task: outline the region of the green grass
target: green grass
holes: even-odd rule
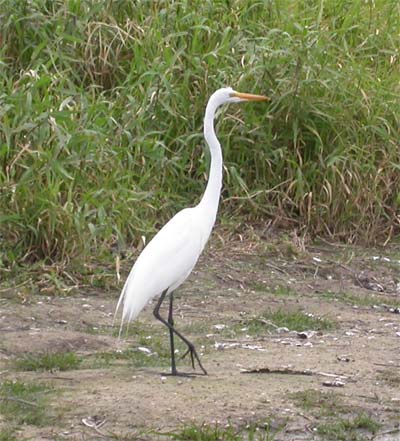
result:
[[[296,291],[289,285],[277,285],[271,290],[270,286],[269,286],[267,281],[255,281],[257,280],[248,282],[249,288],[257,292],[263,293],[267,293],[272,292],[274,296],[280,296],[284,297],[288,296],[288,297],[297,295]]]
[[[223,146],[226,169],[221,215],[244,215],[251,220],[282,213],[314,234],[328,234],[339,239],[379,241],[397,232],[396,214],[400,206],[399,102],[398,97],[400,36],[398,32],[400,9],[398,0],[355,1],[339,0],[301,0],[206,2],[139,2],[59,0],[30,2],[3,0],[0,5],[0,117],[0,265],[11,278],[16,265],[42,259],[48,262],[85,262],[95,255],[97,261],[112,261],[111,245],[118,251],[141,242],[140,235],[151,236],[161,224],[180,208],[197,202],[205,183],[208,153],[204,154],[201,130],[205,103],[212,90],[227,84],[240,90],[271,95],[271,104],[230,106],[219,118],[218,133]]]
[[[306,331],[313,330],[317,331],[322,330],[331,330],[335,328],[336,324],[331,320],[324,318],[315,317],[300,311],[291,311],[277,310],[279,311],[272,312],[268,311],[257,317],[251,318],[244,323],[247,328],[247,332],[250,334],[259,334],[268,330],[274,330],[277,328],[285,327],[289,330],[298,331]]]
[[[164,367],[170,365],[169,339],[162,326],[156,326],[153,324],[146,324],[138,320],[124,327],[121,334],[122,338],[132,337],[136,343],[136,347],[120,351],[100,351],[83,358],[81,367],[86,369],[109,368],[117,364],[123,363],[135,368],[146,367]],[[92,327],[87,327],[83,331],[93,334],[110,334],[110,327],[104,328],[100,327],[96,329]],[[119,334],[119,326],[115,326],[112,330],[112,335],[116,338]],[[138,349],[140,346],[149,349],[150,353],[143,352]],[[181,349],[178,339],[176,339],[176,347]]]
[[[333,392],[323,392],[311,389],[293,393],[289,396],[296,404],[298,406],[307,411],[311,411],[321,417],[331,417],[336,415],[339,413],[345,413],[349,411],[349,408],[343,404],[342,396]]]
[[[149,353],[143,352],[136,348],[122,351],[99,352],[95,354],[85,358],[82,364],[82,368],[90,369],[109,368],[122,362],[126,363],[130,366],[135,368],[150,367],[164,367],[170,365],[170,355],[166,340],[166,347],[158,347],[157,352],[154,348],[152,344],[146,346],[151,352]]]
[[[6,428],[2,428],[4,429],[0,429],[0,441],[18,441],[18,440],[15,435],[15,431],[14,429]]]
[[[50,353],[35,355],[31,354],[17,359],[14,362],[16,369],[22,371],[49,371],[53,372],[80,369],[90,369],[109,368],[122,362],[134,367],[169,366],[170,361],[169,342],[156,336],[150,340],[144,340],[139,338],[138,346],[144,346],[150,349],[151,353],[142,352],[137,348],[120,351],[101,351],[88,355],[78,355],[72,352],[56,353]]]
[[[366,413],[358,411],[353,407],[344,403],[343,396],[333,392],[322,392],[318,390],[304,390],[289,395],[296,405],[315,416],[318,421],[316,428],[318,434],[322,440],[349,441],[361,441],[366,439],[366,433],[375,434],[382,425]]]
[[[27,371],[64,371],[78,369],[82,359],[72,352],[61,352],[59,353],[48,353],[36,355],[32,354],[27,355],[15,360],[15,365],[18,370]]]
[[[239,429],[229,425],[223,428],[218,426],[200,425],[202,426],[194,425],[185,427],[181,430],[173,433],[163,433],[162,435],[167,437],[172,440],[181,441],[241,441],[245,439],[249,441],[273,441],[274,437],[270,429],[268,423],[261,428],[256,425],[251,425],[247,427]]]
[[[273,293],[276,296],[284,296],[282,297],[291,296],[297,296],[297,291],[296,293],[295,289],[288,285],[278,285],[274,288]]]
[[[25,424],[40,426],[46,425],[51,419],[47,406],[48,394],[52,392],[52,388],[48,385],[41,384],[36,382],[32,383],[22,382],[23,381],[5,381],[0,384],[0,414],[4,416],[9,423],[16,427]]]
[[[340,418],[335,421],[321,424],[317,428],[317,433],[321,436],[323,440],[342,441],[362,441],[366,439],[366,433],[371,434],[375,434],[382,425],[365,413],[362,413],[351,419]]]

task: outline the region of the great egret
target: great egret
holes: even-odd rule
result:
[[[199,204],[194,207],[184,209],[169,220],[147,245],[137,259],[123,287],[116,309],[116,314],[121,304],[123,304],[121,328],[125,321],[133,321],[150,299],[161,294],[153,312],[155,317],[168,327],[170,338],[171,362],[171,375],[178,375],[175,359],[174,334],[180,338],[188,347],[183,357],[190,353],[192,367],[195,368],[195,358],[203,373],[207,375],[193,344],[174,327],[173,316],[173,292],[182,284],[192,271],[208,239],[216,219],[222,183],[222,167],[223,163],[221,147],[214,130],[214,118],[217,108],[226,103],[235,103],[245,101],[264,101],[269,98],[263,96],[236,92],[231,87],[219,89],[211,95],[206,108],[204,120],[204,136],[211,153],[211,160],[208,184]],[[161,305],[168,293],[170,297],[168,318],[164,319],[159,312]]]

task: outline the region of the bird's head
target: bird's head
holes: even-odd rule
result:
[[[270,99],[265,96],[238,92],[230,87],[225,87],[227,88],[222,88],[218,90],[213,94],[217,100],[220,104],[227,103],[236,103],[246,101],[265,101]]]

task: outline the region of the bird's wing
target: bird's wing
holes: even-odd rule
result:
[[[204,245],[202,229],[198,225],[195,208],[187,208],[178,213],[158,232],[141,253],[134,265],[122,291],[117,308],[123,303],[123,321],[134,319],[150,299],[167,289],[171,291],[179,286],[188,276],[196,263]]]

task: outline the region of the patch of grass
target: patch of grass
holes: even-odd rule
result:
[[[289,296],[294,296],[298,293],[289,285],[276,285],[272,290],[272,294],[275,296],[280,296],[284,297]],[[267,281],[259,281],[256,280],[248,282],[248,284],[250,289],[257,292],[266,293],[271,293],[271,287],[267,283]]]
[[[114,327],[106,325],[101,325],[95,326],[91,325],[87,325],[83,327],[78,328],[80,329],[79,330],[88,334],[93,335],[108,335],[112,334],[114,337],[118,336],[119,330],[119,328]]]
[[[124,325],[121,334],[121,338],[126,338],[131,337],[135,338],[142,340],[159,333],[161,328],[154,325],[158,322],[154,319],[153,323],[144,323],[139,319]],[[120,334],[120,327],[119,316],[112,331],[112,335],[117,338]]]
[[[339,301],[353,306],[364,306],[369,307],[373,306],[384,305],[396,308],[396,307],[400,307],[400,301],[395,298],[382,295],[378,294],[358,294],[358,295],[342,291],[340,292],[326,292],[319,294],[324,298],[335,301]]]
[[[0,384],[0,413],[10,422],[16,426],[26,424],[41,426],[45,425],[51,420],[46,405],[49,392],[52,392],[52,387],[48,385],[37,383],[30,383],[18,381],[6,381]]]
[[[132,350],[126,350],[124,351],[112,351],[108,352],[104,351],[98,352],[84,358],[82,365],[83,369],[93,369],[108,368],[113,366],[123,361],[129,360],[132,356]]]
[[[82,365],[83,368],[107,368],[119,363],[125,362],[134,367],[168,366],[170,362],[169,342],[167,334],[161,326],[149,325],[139,321],[135,321],[124,328],[121,335],[122,338],[130,337],[134,339],[136,347],[120,351],[102,351],[84,358]],[[119,326],[115,326],[113,330],[113,336],[119,336]],[[179,339],[175,338],[176,347],[180,348]],[[138,349],[140,347],[148,348],[149,352],[142,351]],[[89,328],[89,333],[94,332],[93,328]],[[104,332],[101,328],[96,331]]]
[[[284,327],[290,330],[297,331],[306,331],[313,330],[317,331],[322,330],[333,330],[337,325],[329,319],[316,317],[312,315],[304,313],[300,311],[289,311],[279,310],[275,312],[266,312],[258,317],[252,318],[245,323],[249,334],[258,334],[264,332],[267,330],[275,330],[273,329]]]
[[[142,367],[154,367],[161,366],[165,367],[170,365],[170,355],[165,352],[161,354],[157,353],[147,354],[140,351],[133,351],[131,356],[128,360],[130,366],[137,368]],[[179,363],[179,356],[177,356],[178,369],[180,368]]]
[[[16,360],[15,361],[15,365],[17,369],[25,371],[64,371],[76,369],[78,368],[82,359],[72,352],[60,352],[58,353],[47,353],[38,355],[30,354]]]
[[[108,368],[113,366],[118,363],[125,362],[134,367],[168,366],[170,358],[167,338],[165,341],[165,348],[161,339],[155,337],[149,340],[145,340],[139,339],[139,346],[143,346],[149,348],[149,353],[142,351],[137,348],[129,349],[122,351],[102,351],[85,356],[79,356],[73,352],[57,353],[49,353],[38,355],[34,355],[30,354],[15,360],[14,364],[17,369],[23,371],[65,371],[77,369],[91,369]]]
[[[227,427],[222,428],[217,425],[213,426],[205,425],[198,426],[194,425],[186,427],[179,431],[174,433],[162,434],[168,436],[171,440],[182,441],[241,441],[245,439],[249,441],[273,441],[274,437],[268,424],[261,426],[257,425],[250,425],[244,428],[238,429],[230,425]]]
[[[309,390],[301,391],[291,394],[291,399],[300,407],[306,411],[309,411],[319,419],[324,418],[324,420],[317,425],[317,432],[321,437],[322,440],[349,441],[363,441],[365,438],[365,432],[375,434],[381,425],[371,417],[365,413],[359,413],[353,417],[348,417],[349,414],[354,414],[355,409],[350,406],[345,404],[342,395],[332,392],[322,392],[318,390],[313,390]]]
[[[335,421],[324,423],[317,426],[317,433],[321,436],[323,440],[342,441],[364,441],[366,438],[366,433],[375,434],[382,425],[365,413],[362,413],[351,419],[339,418]]]
[[[248,287],[252,290],[256,292],[264,293],[268,293],[269,289],[269,288],[266,283],[267,282],[259,281],[254,281],[256,280],[247,282]]]
[[[129,349],[123,351],[101,352],[91,355],[85,358],[82,363],[82,368],[89,369],[108,368],[113,366],[122,362],[127,363],[128,365],[136,368],[141,367],[145,367],[168,366],[170,363],[170,358],[169,351],[166,351],[162,348],[157,351],[155,351],[153,347],[148,347],[150,351],[149,353],[142,351],[137,348]]]
[[[4,428],[0,430],[0,441],[18,441],[15,434],[15,430],[10,428]]]
[[[193,426],[187,427],[176,433],[169,433],[168,435],[172,440],[183,441],[215,441],[220,440],[231,441],[235,441],[240,440],[232,427],[226,429],[222,429],[217,426],[213,427],[207,426]]]
[[[323,392],[311,389],[309,390],[301,391],[293,393],[290,397],[297,405],[305,410],[317,411],[316,412],[318,416],[334,416],[338,413],[346,413],[349,409],[343,402],[342,396],[333,392]]]
[[[291,286],[287,285],[278,285],[274,288],[273,293],[274,295],[279,296],[285,297],[286,296],[295,296],[298,294],[297,293]]]
[[[201,319],[196,319],[196,321],[192,321],[187,324],[183,324],[176,323],[177,329],[185,336],[191,337],[189,339],[196,340],[192,342],[197,344],[195,346],[202,344],[204,341],[204,337],[208,334],[217,330],[213,327],[214,323],[210,322],[206,319]]]

